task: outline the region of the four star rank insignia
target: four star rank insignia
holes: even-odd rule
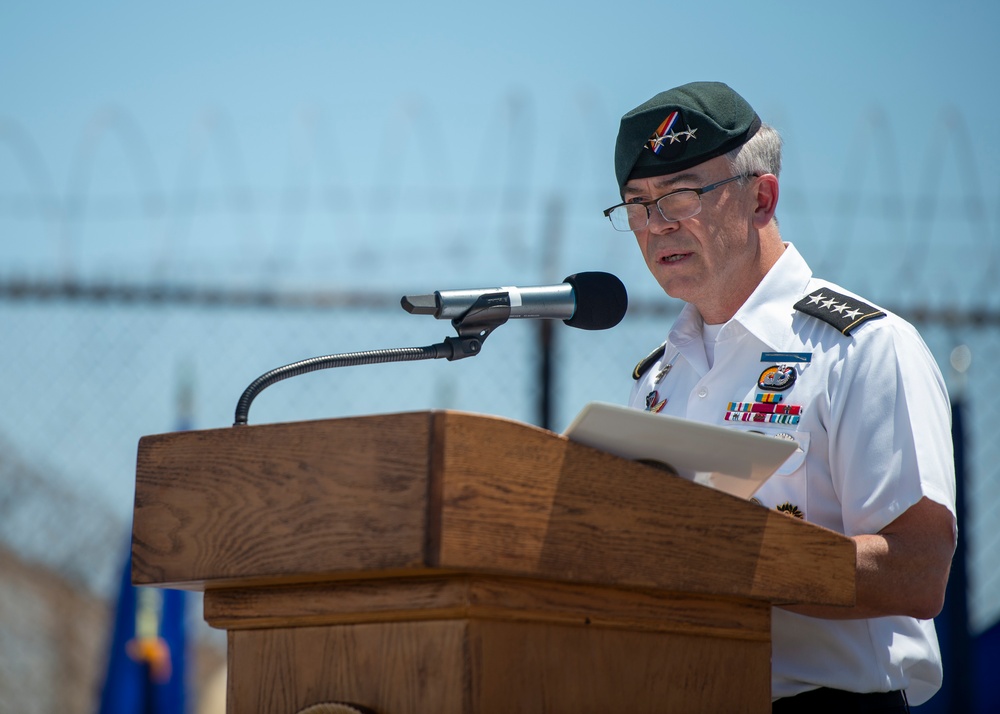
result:
[[[856,298],[844,295],[823,287],[798,301],[793,307],[797,310],[827,322],[845,335],[850,335],[852,330],[865,321],[884,317],[886,313]]]

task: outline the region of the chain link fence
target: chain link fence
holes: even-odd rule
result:
[[[0,713],[91,712],[100,684],[109,629],[107,614],[129,533],[137,439],[143,435],[192,428],[228,427],[242,390],[257,376],[275,367],[315,355],[433,344],[455,333],[449,323],[402,312],[399,296],[450,288],[485,287],[515,280],[524,285],[555,283],[573,271],[606,270],[620,276],[630,291],[630,312],[617,329],[594,333],[556,326],[551,429],[560,432],[589,400],[624,402],[635,362],[663,340],[679,305],[663,296],[647,272],[630,238],[612,234],[599,215],[608,191],[589,188],[541,196],[477,184],[474,188],[412,191],[387,202],[378,188],[346,194],[335,187],[281,200],[247,188],[234,198],[209,186],[181,201],[92,197],[89,210],[69,215],[14,188],[0,197],[0,366]],[[781,229],[820,274],[912,320],[926,338],[955,396],[965,400],[969,427],[967,526],[972,629],[979,633],[1000,618],[1000,528],[1000,443],[990,427],[998,421],[1000,377],[991,357],[1000,351],[1000,295],[993,286],[1000,242],[989,226],[997,207],[981,196],[950,197],[935,188],[892,196],[877,194],[855,201],[785,189]],[[311,373],[273,385],[253,401],[250,424],[444,408],[496,415],[537,424],[540,398],[538,322],[512,321],[493,332],[476,358],[352,367]],[[273,219],[295,235],[285,245],[266,247],[244,240],[270,205]],[[930,250],[936,205],[967,206],[947,227],[958,248]],[[965,345],[972,361],[960,376],[952,366],[953,352]],[[789,169],[783,179],[794,188],[798,177]]]

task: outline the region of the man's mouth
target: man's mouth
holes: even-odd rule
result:
[[[690,255],[690,253],[681,253],[679,254],[672,254],[664,257],[660,260],[665,263],[673,263],[682,260]]]

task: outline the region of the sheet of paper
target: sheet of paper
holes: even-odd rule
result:
[[[563,433],[572,440],[626,458],[667,466],[680,476],[743,498],[748,498],[799,448],[794,441],[652,413],[608,403],[593,402],[586,405]]]

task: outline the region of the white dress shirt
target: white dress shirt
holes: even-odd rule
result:
[[[660,406],[661,413],[795,440],[800,449],[753,495],[761,503],[849,536],[876,533],[925,496],[955,512],[955,483],[949,400],[940,371],[922,339],[911,325],[893,314],[862,322],[847,336],[823,320],[793,308],[798,301],[820,289],[858,298],[840,287],[815,279],[805,261],[790,243],[784,253],[740,310],[718,331],[711,368],[703,339],[703,322],[696,309],[687,304],[669,334],[664,353],[636,382],[630,401],[632,407]],[[800,616],[775,607],[772,620],[772,698],[786,697],[821,686],[864,692],[905,689],[911,706],[925,702],[940,686],[943,671],[933,622],[898,616],[858,620],[827,620]],[[776,421],[744,421],[740,411],[758,403],[756,395],[768,395],[790,414],[760,417]],[[790,365],[795,380],[782,390],[761,387],[767,368],[780,367],[778,384],[787,379]],[[833,301],[828,309],[844,312],[843,302]],[[659,374],[671,362],[670,371]]]

